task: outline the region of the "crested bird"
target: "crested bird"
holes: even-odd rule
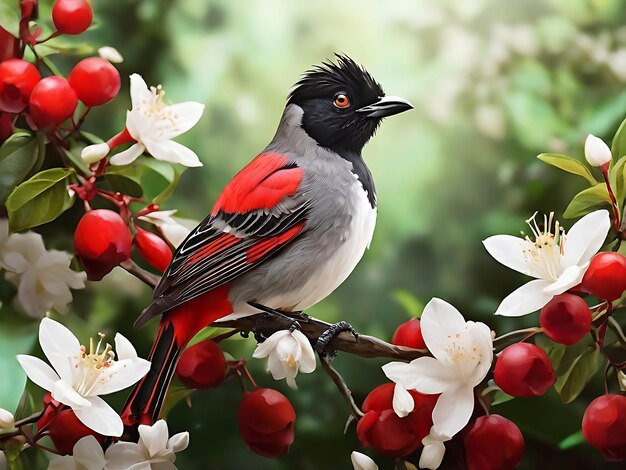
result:
[[[337,55],[335,62],[327,61],[303,74],[290,93],[276,133],[267,147],[236,175],[226,186],[207,217],[193,230],[178,248],[154,292],[153,301],[138,318],[136,325],[140,326],[154,317],[161,316],[160,326],[150,354],[151,370],[132,390],[121,416],[127,429],[157,421],[179,356],[193,336],[203,328],[219,320],[231,319],[260,312],[252,303],[287,312],[303,311],[328,296],[349,276],[370,244],[376,223],[377,203],[373,178],[362,156],[362,150],[385,118],[413,108],[406,99],[386,95],[382,87],[364,68],[346,55]]]

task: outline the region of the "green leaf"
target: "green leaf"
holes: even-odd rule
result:
[[[551,340],[544,335],[535,335],[535,344],[544,350],[544,351],[548,356],[550,360],[552,366],[555,371],[557,371],[561,364],[563,358],[567,349],[564,345],[555,342]]]
[[[166,399],[166,401],[161,414],[162,419],[167,420],[167,417],[172,408],[176,405],[181,401],[190,397],[193,392],[193,389],[189,389],[185,387],[179,387],[171,386]]]
[[[589,348],[573,360],[571,364],[567,370],[557,378],[554,386],[560,397],[563,403],[569,403],[576,399],[593,376],[597,372],[600,355],[600,351],[594,347],[593,350]]]
[[[560,450],[566,450],[577,446],[581,444],[585,441],[584,436],[581,429],[580,430],[570,435],[561,441],[558,446]]]
[[[138,198],[143,195],[143,190],[140,184],[135,181],[134,179],[124,175],[116,174],[108,174],[104,177],[110,185],[112,190],[124,194],[134,197]]]
[[[587,167],[578,160],[565,155],[546,153],[541,153],[537,158],[551,165],[570,173],[584,177],[592,185],[598,184],[598,182],[593,176]]]
[[[422,314],[424,307],[423,303],[412,294],[406,290],[398,289],[391,294],[394,301],[400,305],[409,315],[413,317],[420,318]]]
[[[21,367],[15,358],[16,354],[21,354],[29,352],[33,345],[36,339],[38,329],[36,324],[31,324],[25,327],[18,327],[6,323],[0,326],[0,369],[2,372],[2,380],[0,380],[0,407],[8,410],[12,412],[16,410],[24,389],[26,382],[26,375]]]
[[[15,232],[42,225],[55,219],[70,206],[71,200],[66,187],[68,178],[74,171],[66,168],[52,168],[39,173],[16,187],[6,201],[6,205],[9,217],[9,223],[11,231]]]
[[[513,400],[515,397],[511,396],[500,390],[499,390],[494,393],[494,396],[491,405],[493,406]]]
[[[195,335],[189,343],[187,347],[190,347],[196,344],[208,339],[212,339],[216,337],[226,333],[233,330],[231,328],[211,327],[205,327]]]
[[[609,172],[609,180],[612,187],[617,200],[619,206],[621,207],[623,203],[626,190],[626,156],[620,158],[616,163],[611,165]]]
[[[62,149],[65,155],[71,163],[85,174],[89,174],[89,167],[80,156],[80,149],[75,147],[70,150],[63,148]]]
[[[36,138],[26,132],[17,132],[11,136],[4,142],[0,148],[0,204],[4,204],[7,198],[18,184],[24,180],[37,164],[40,158],[44,153],[44,145],[42,137]]]
[[[626,118],[621,123],[613,138],[611,146],[611,151],[613,159],[618,160],[622,157],[626,155]]]
[[[181,173],[175,170],[175,174],[174,178],[166,188],[158,195],[153,199],[153,203],[157,205],[161,205],[169,199],[173,193],[177,186],[180,179]]]
[[[594,207],[603,204],[610,204],[610,198],[605,183],[599,183],[576,194],[566,209],[563,215],[566,218],[573,218],[582,216],[588,213]]]
[[[19,37],[19,24],[21,16],[20,7],[20,2],[17,0],[6,1],[0,2],[0,26],[6,30],[15,37]]]

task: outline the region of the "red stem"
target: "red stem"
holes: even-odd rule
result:
[[[608,171],[608,164],[604,164],[601,168],[602,173],[608,192],[610,199],[611,199],[614,216],[615,222],[615,227],[619,234],[621,223],[620,218],[619,207],[610,183]]]

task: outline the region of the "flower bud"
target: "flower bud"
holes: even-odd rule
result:
[[[582,426],[583,435],[589,444],[601,451],[606,460],[614,461],[626,459],[626,396],[610,394],[605,394],[592,401],[586,410],[583,417]]]
[[[464,434],[463,439],[468,470],[495,470],[512,469],[516,467],[520,461],[525,449],[524,439],[518,427],[511,421],[499,415],[480,416]]]
[[[373,459],[366,455],[355,451],[351,452],[351,460],[354,470],[378,470],[378,466],[376,464]]]
[[[611,150],[603,140],[589,133],[585,142],[585,157],[589,164],[595,167],[601,167],[611,161],[612,157]]]
[[[189,443],[189,432],[181,432],[174,435],[168,440],[167,447],[169,449],[173,452],[176,453],[180,452],[184,450],[188,447]]]
[[[542,396],[555,381],[555,374],[548,357],[542,349],[535,345],[521,342],[507,347],[499,355],[495,366],[494,377],[495,382],[505,393],[517,397]]]
[[[552,340],[563,345],[573,345],[582,339],[590,330],[592,322],[592,316],[589,308],[587,304],[581,297],[571,294],[563,293],[552,298],[542,309],[540,315],[540,324],[543,329],[545,334]]]
[[[595,255],[591,260],[588,268],[585,273],[581,284],[584,290],[601,300],[612,301],[619,299],[626,289],[626,257],[617,252],[603,252]]]
[[[83,263],[89,279],[95,281],[100,280],[116,266],[130,258],[132,238],[130,231],[123,219],[114,211],[103,209],[88,211],[81,219],[74,234],[74,245],[76,253]]]
[[[238,409],[238,422],[240,435],[250,450],[265,457],[276,458],[286,454],[294,439],[294,427],[296,416],[294,409],[288,399],[278,391],[266,388],[260,388],[251,392],[245,392]]]
[[[176,369],[176,374],[182,383],[188,388],[203,389],[216,387],[221,383],[224,378],[226,367],[226,361],[223,353],[219,346],[214,341],[206,340],[198,343],[186,349],[182,355]]]
[[[109,46],[105,46],[98,49],[98,53],[100,57],[107,60],[112,63],[123,63],[123,58],[117,49]]]
[[[142,258],[149,264],[160,272],[164,272],[169,265],[172,259],[172,254],[171,250],[165,241],[157,235],[137,227],[137,233],[135,237],[134,242]]]
[[[416,318],[413,318],[398,326],[392,337],[391,343],[398,346],[404,346],[417,349],[427,349],[421,331],[420,320]]]
[[[85,163],[90,164],[96,163],[106,157],[110,151],[109,145],[105,143],[96,144],[87,146],[83,149],[81,153],[81,157]]]
[[[59,411],[51,417],[47,426],[47,431],[55,447],[60,453],[65,455],[72,454],[74,446],[79,440],[86,436],[91,435],[95,437],[100,443],[104,442],[105,438],[83,424],[76,416],[73,410],[67,407],[62,407]]]
[[[437,401],[438,395],[424,395],[412,390],[408,391],[414,399],[414,410],[405,417],[399,417],[393,409],[394,383],[388,383],[375,388],[365,399],[362,409],[365,414],[359,421],[357,425],[357,434],[364,447],[372,447],[381,454],[394,457],[406,456],[416,450],[421,444],[422,439],[428,434],[432,424],[432,412]]]
[[[7,410],[0,408],[0,429],[11,429],[14,427],[14,423],[15,423],[13,414]]]

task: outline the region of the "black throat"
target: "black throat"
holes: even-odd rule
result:
[[[376,198],[376,193],[374,181],[371,173],[360,153],[352,152],[342,152],[337,154],[352,164],[352,172],[358,179],[361,183],[364,190],[368,198],[368,200],[372,208],[376,208],[377,203]]]

